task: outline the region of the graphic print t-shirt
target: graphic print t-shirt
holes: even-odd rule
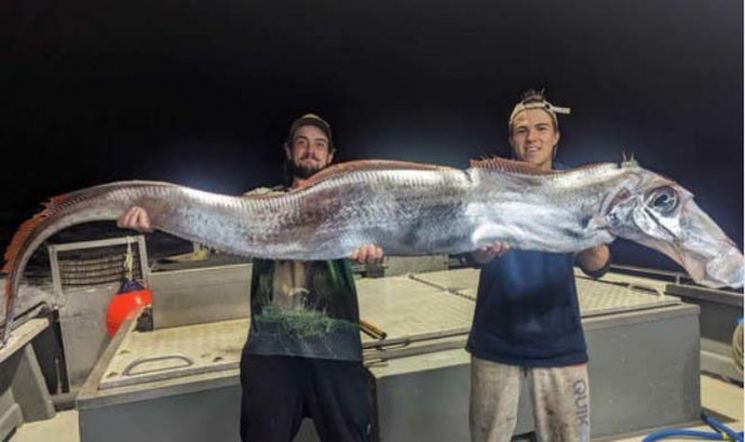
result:
[[[359,312],[353,277],[349,263],[346,259],[327,261],[275,261],[254,259],[251,292],[251,325],[246,352],[253,354],[295,356],[327,359],[360,361],[361,357],[361,341],[359,331]]]
[[[361,361],[362,355],[359,328],[359,309],[352,271],[348,259],[325,261],[279,261],[254,259],[251,286],[251,326],[245,351],[251,354],[293,356],[340,360]],[[286,191],[286,187],[278,186],[271,188],[261,188],[248,192],[246,196],[278,194]]]

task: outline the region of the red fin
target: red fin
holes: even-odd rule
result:
[[[284,191],[275,190],[270,188],[261,188],[252,190],[241,195],[242,198],[251,199],[264,199],[277,197],[282,196],[287,193]]]
[[[322,170],[308,179],[303,187],[308,187],[335,176],[351,172],[365,170],[400,170],[404,169],[413,170],[449,170],[450,168],[430,164],[391,160],[359,160],[342,163],[340,163]]]
[[[6,250],[4,255],[5,263],[1,271],[3,273],[10,273],[15,264],[16,259],[23,246],[33,231],[49,214],[53,208],[62,202],[66,200],[66,195],[60,195],[51,198],[48,202],[43,203],[44,210],[35,214],[29,219],[23,222],[13,236],[9,245]]]
[[[498,157],[493,157],[491,158],[477,160],[473,158],[470,162],[470,167],[475,168],[480,168],[491,169],[508,173],[522,174],[527,175],[550,175],[557,172],[543,170],[527,162],[510,160]]]
[[[529,163],[522,161],[518,161],[497,157],[482,159],[474,159],[470,160],[470,168],[485,168],[507,173],[529,175],[559,175],[574,171],[596,168],[609,163],[591,163],[565,170],[551,170],[547,171],[539,168]]]
[[[291,190],[295,192],[312,186],[336,176],[356,171],[373,170],[428,170],[432,171],[441,170],[454,170],[448,167],[422,163],[391,160],[356,160],[337,164],[324,169],[309,178],[302,186]],[[281,192],[268,192],[259,194],[244,194],[243,198],[255,199],[274,198],[285,194]]]

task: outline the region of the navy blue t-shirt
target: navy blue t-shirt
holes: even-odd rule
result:
[[[573,269],[574,255],[517,250],[512,250],[484,265],[481,270],[474,319],[466,349],[475,357],[511,365],[545,367],[563,366],[584,363],[588,360],[585,340],[581,322]],[[554,168],[558,170],[567,168],[562,163],[554,162]]]
[[[587,350],[581,323],[573,270],[574,256],[570,254],[558,254],[532,251],[512,250],[484,265],[481,271],[473,325],[466,348],[474,357],[512,365],[546,367],[573,365],[587,362]]]

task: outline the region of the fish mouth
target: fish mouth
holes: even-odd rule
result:
[[[728,237],[714,221],[690,199],[681,209],[677,216],[678,222],[654,225],[648,219],[646,225],[637,224],[637,228],[643,232],[652,231],[665,231],[664,239],[659,234],[654,238],[650,238],[651,235],[637,239],[640,243],[663,253],[682,266],[696,283],[713,288],[729,287],[739,289],[745,284],[745,260],[742,253],[735,243]]]
[[[728,287],[737,289],[742,288],[745,283],[745,259],[739,249],[731,241],[727,240],[720,242],[718,247],[709,249],[705,254],[684,247],[676,248],[675,253],[667,254],[684,267],[693,280],[697,283],[712,288],[719,288]]]
[[[743,254],[737,246],[708,215],[691,200],[682,209],[681,220],[681,234],[678,241],[674,241],[674,248],[680,259],[676,259],[688,272],[697,283],[714,288],[728,287],[737,288],[743,287],[745,275]]]
[[[745,269],[743,255],[736,247],[730,247],[722,253],[707,262],[705,268],[705,277],[702,281],[703,284],[713,287],[717,287],[728,286],[734,288],[742,288],[745,281]]]

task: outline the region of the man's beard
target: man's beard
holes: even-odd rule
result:
[[[324,166],[313,166],[301,165],[297,164],[293,161],[288,161],[288,172],[290,177],[296,177],[302,179],[307,179],[319,172]]]

